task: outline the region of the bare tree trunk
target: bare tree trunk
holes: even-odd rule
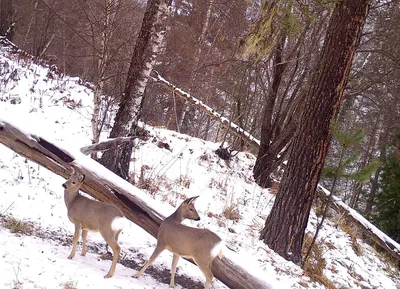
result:
[[[13,4],[13,0],[0,0],[0,36],[4,36],[8,40],[12,41],[13,36],[14,32],[14,28],[15,24],[13,20],[14,16]]]
[[[372,209],[375,202],[375,198],[379,187],[379,180],[380,174],[382,170],[382,166],[381,168],[378,168],[374,175],[373,179],[371,181],[371,190],[368,197],[365,210],[364,212],[367,216],[368,215],[372,213]],[[387,137],[388,139],[389,132],[387,128],[380,128],[381,132],[379,136],[379,139],[378,144],[380,145],[379,158],[380,162],[383,163],[385,158],[386,150],[386,148],[383,144],[387,142]]]
[[[371,181],[371,189],[368,195],[368,196],[365,209],[364,211],[364,215],[368,216],[369,215],[372,213],[372,209],[375,202],[375,198],[379,187],[379,177],[382,169],[380,168],[378,168],[375,173],[373,178]]]
[[[307,225],[310,211],[315,192],[324,163],[331,136],[330,122],[337,114],[350,70],[351,65],[361,34],[362,29],[369,9],[369,1],[365,0],[360,1],[344,0],[336,3],[330,22],[322,51],[318,59],[317,66],[311,80],[304,108],[300,120],[300,125],[292,144],[288,164],[272,209],[266,221],[260,237],[269,247],[286,259],[298,264],[303,263],[301,254],[305,229]]]
[[[99,53],[97,61],[97,80],[95,84],[94,96],[94,100],[93,102],[94,106],[93,113],[91,121],[92,125],[92,136],[93,134],[92,143],[94,144],[98,143],[102,129],[101,125],[101,112],[102,98],[105,81],[104,79],[107,66],[108,58],[108,49],[107,44],[110,40],[111,36],[111,28],[110,26],[112,21],[115,16],[115,11],[113,12],[113,0],[106,0],[105,7],[105,16],[104,20]],[[97,154],[93,153],[92,157],[97,160]]]
[[[32,28],[36,13],[37,13],[38,0],[35,0],[31,17],[29,24],[24,37],[23,39],[23,43],[22,43],[21,47],[25,47],[27,41],[31,30]]]
[[[364,148],[364,153],[362,158],[361,163],[358,167],[358,170],[361,170],[367,166],[373,156],[374,151],[376,143],[376,139],[375,136],[377,132],[379,125],[380,121],[378,117],[375,121],[372,131],[372,137],[370,137],[368,143],[367,147]],[[363,182],[359,181],[356,181],[353,187],[353,191],[350,199],[349,206],[354,209],[359,200],[362,190],[363,186]]]
[[[273,151],[271,149],[271,143],[273,127],[272,128],[273,112],[278,94],[278,91],[287,63],[283,63],[283,52],[286,36],[284,35],[280,37],[279,43],[276,46],[273,58],[273,66],[272,87],[268,93],[264,107],[263,118],[261,126],[261,142],[253,172],[254,178],[258,185],[265,188],[272,186],[272,181],[270,177],[273,167],[273,163],[276,157],[279,152]]]
[[[166,21],[170,12],[171,0],[149,0],[147,6],[142,25],[130,64],[125,87],[121,102],[110,134],[110,138],[129,136],[134,135],[141,111],[146,86],[157,56],[160,52],[166,29]],[[130,143],[125,145],[120,150],[109,150],[102,155],[100,162],[112,171],[126,180],[129,179],[129,166],[132,152],[133,144]]]
[[[207,9],[206,16],[202,25],[202,29],[199,37],[197,42],[196,51],[194,57],[194,61],[193,68],[191,74],[189,84],[190,82],[189,94],[194,92],[197,76],[197,69],[198,69],[202,52],[202,48],[206,35],[208,29],[211,16],[211,12],[213,3],[213,0],[206,0],[208,1],[207,5]],[[187,117],[189,110],[193,110],[190,115],[195,115],[196,112],[192,106],[185,105],[180,118],[179,125],[182,133],[190,133],[190,130],[192,130],[191,134],[193,135],[194,130],[193,129],[193,125],[190,124],[190,120],[187,119]],[[201,126],[198,122],[196,125]]]

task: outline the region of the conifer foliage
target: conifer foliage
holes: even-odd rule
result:
[[[397,242],[400,242],[400,158],[398,153],[391,153],[387,158],[383,166],[381,178],[381,192],[377,198],[377,215],[375,218],[376,224],[392,238]]]

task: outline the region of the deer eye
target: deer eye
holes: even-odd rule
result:
[[[72,184],[76,184],[76,182],[72,182]]]

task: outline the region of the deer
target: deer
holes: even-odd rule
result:
[[[100,233],[106,242],[111,248],[113,252],[113,257],[111,266],[108,273],[103,278],[109,278],[113,276],[115,272],[116,264],[118,260],[121,249],[118,243],[118,238],[125,225],[126,220],[122,212],[113,204],[101,202],[87,198],[79,193],[80,188],[85,178],[85,175],[78,175],[73,167],[70,178],[62,185],[65,188],[64,193],[64,199],[67,210],[67,214],[70,221],[75,225],[75,229],[73,239],[73,247],[68,259],[72,259],[75,255],[78,241],[82,230],[82,248],[81,255],[85,257],[87,248],[86,244],[88,231],[96,231]]]
[[[160,225],[157,236],[157,244],[155,249],[151,256],[138,273],[132,277],[136,278],[140,277],[159,255],[162,252],[166,249],[173,253],[173,259],[171,269],[171,276],[169,288],[173,288],[175,283],[175,276],[177,264],[180,257],[191,259],[200,269],[205,276],[206,280],[204,289],[209,289],[211,285],[213,277],[211,267],[214,260],[217,256],[221,259],[223,254],[222,250],[223,243],[220,237],[208,229],[197,228],[191,227],[181,224],[184,219],[189,219],[199,221],[200,218],[194,206],[194,201],[198,196],[185,199],[174,213],[165,219]]]

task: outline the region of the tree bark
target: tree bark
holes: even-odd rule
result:
[[[13,22],[14,14],[13,5],[13,1],[11,0],[0,0],[0,36],[4,36],[7,40],[12,41],[13,36],[14,32],[14,27],[15,23]]]
[[[109,61],[110,52],[109,51],[108,44],[111,38],[113,29],[111,28],[113,22],[116,15],[116,11],[113,7],[113,2],[110,0],[106,0],[104,10],[105,11],[100,42],[100,49],[99,53],[95,48],[93,53],[94,61],[97,62],[97,74],[95,82],[95,86],[93,94],[93,112],[91,121],[92,125],[92,136],[93,134],[92,143],[95,144],[99,142],[99,140],[103,125],[101,113],[101,109],[103,101],[102,98],[103,93],[105,84],[105,76]],[[97,153],[92,154],[92,158],[97,159]],[[107,113],[105,110],[103,113]]]
[[[147,7],[144,16],[142,25],[130,64],[126,83],[117,115],[116,115],[114,124],[110,134],[110,138],[123,137],[131,136],[135,134],[137,123],[139,119],[144,96],[145,89],[156,59],[160,51],[166,30],[166,21],[170,12],[171,0],[148,0]],[[117,150],[109,150],[102,155],[100,162],[112,171],[126,180],[129,179],[129,165],[131,157],[133,144],[129,143]]]
[[[291,146],[289,161],[273,207],[266,221],[260,237],[269,247],[286,259],[300,265],[302,261],[301,254],[305,230],[307,224],[312,203],[323,166],[331,136],[330,123],[337,113],[350,70],[351,65],[361,33],[369,8],[369,1],[365,0],[358,1],[344,0],[336,3],[330,22],[322,51],[318,59],[315,73],[312,77],[300,121],[298,130]]]
[[[273,163],[276,157],[279,152],[271,151],[271,145],[273,126],[272,122],[273,118],[273,113],[280,85],[287,62],[283,63],[283,52],[286,36],[284,35],[280,37],[279,42],[276,47],[273,59],[273,76],[271,89],[268,95],[264,106],[263,119],[261,127],[261,136],[260,145],[255,165],[253,171],[253,175],[255,180],[258,185],[264,188],[271,187],[272,183],[270,176],[273,169]]]
[[[162,213],[156,211],[153,207],[152,202],[155,202],[138,189],[109,171],[94,160],[78,152],[71,152],[45,139],[38,135],[34,135],[23,131],[0,118],[0,142],[21,155],[45,167],[51,171],[65,178],[69,177],[72,166],[78,172],[85,175],[85,181],[80,189],[100,201],[112,203],[122,210],[122,211],[127,218],[142,228],[152,236],[156,237],[160,225],[165,217]],[[235,253],[225,249],[223,259],[216,258],[213,263],[212,267],[212,271],[216,278],[218,279],[230,288],[241,289],[273,289],[268,283],[260,279],[253,273],[246,270]]]

